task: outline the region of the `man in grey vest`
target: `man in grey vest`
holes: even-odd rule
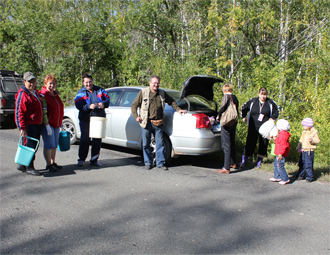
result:
[[[138,121],[140,125],[142,130],[143,146],[143,152],[145,167],[146,170],[151,170],[153,161],[151,146],[150,147],[151,139],[151,133],[155,132],[154,133],[156,145],[156,166],[165,170],[169,170],[165,165],[164,144],[163,139],[163,135],[164,113],[165,103],[171,106],[177,111],[181,114],[185,114],[187,112],[181,109],[175,101],[163,90],[159,89],[160,82],[160,78],[158,76],[152,75],[149,80],[149,87],[144,89],[139,92],[133,103],[131,107],[132,114],[134,118]],[[137,113],[137,108],[140,108],[139,115]]]

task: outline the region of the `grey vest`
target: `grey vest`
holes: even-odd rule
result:
[[[142,118],[142,122],[139,123],[142,128],[146,128],[148,120],[149,102],[149,97],[150,89],[149,87],[142,90],[142,100],[140,108],[140,117]],[[162,119],[163,117],[163,122],[164,124],[165,114],[164,116],[165,100],[165,91],[164,91],[160,89],[158,91],[160,95],[161,99],[162,110],[163,114]]]

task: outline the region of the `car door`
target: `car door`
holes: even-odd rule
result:
[[[139,124],[132,115],[131,110],[131,106],[139,91],[140,90],[128,88],[124,90],[117,107],[116,106],[112,112],[111,121],[110,125],[111,125],[113,143],[119,146],[134,148],[141,147],[141,128]]]
[[[112,120],[112,115],[114,110],[118,104],[119,101],[123,92],[123,89],[121,88],[119,89],[110,89],[106,90],[110,98],[110,102],[109,107],[105,109],[107,121],[106,136],[107,137],[103,138],[103,142],[108,143],[113,143],[113,139],[112,124],[111,126]]]

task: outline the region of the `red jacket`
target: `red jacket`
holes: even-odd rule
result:
[[[280,131],[276,139],[275,140],[275,149],[274,153],[277,155],[281,154],[283,157],[287,157],[289,153],[290,149],[290,146],[289,139],[291,135],[288,131],[281,130],[283,131]]]
[[[47,104],[46,106],[44,105],[44,111],[47,106],[47,116],[49,124],[54,128],[59,128],[62,124],[64,113],[64,106],[62,101],[59,96],[55,91],[53,96],[47,89],[46,86],[43,86],[40,92],[40,96],[41,96],[45,99]]]
[[[15,122],[20,131],[21,129],[26,130],[28,124],[42,124],[43,116],[42,106],[42,102],[40,98],[37,90],[34,90],[35,94],[31,93],[24,85],[19,90],[15,96],[16,103],[15,104]]]

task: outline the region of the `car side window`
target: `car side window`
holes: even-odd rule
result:
[[[114,106],[119,97],[122,92],[123,91],[112,91],[114,92],[107,91],[108,96],[109,94],[110,100],[110,106]]]
[[[138,91],[127,91],[123,96],[123,98],[120,103],[120,106],[127,107],[131,107],[132,104],[136,97],[138,93]]]

